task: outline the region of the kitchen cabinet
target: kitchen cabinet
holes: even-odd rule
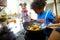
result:
[[[7,2],[7,0],[0,0],[0,6],[6,6]]]

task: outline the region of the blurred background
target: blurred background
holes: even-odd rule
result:
[[[24,32],[25,32],[24,28],[22,27],[24,25],[22,24],[22,19],[21,19],[22,18],[21,11],[22,9],[20,4],[25,2],[26,3],[26,7],[28,11],[28,14],[30,17],[35,20],[37,19],[37,14],[34,11],[33,9],[31,9],[30,5],[32,3],[33,0],[0,0],[0,30],[2,30],[2,26],[4,26],[5,27],[6,26],[8,29],[12,29],[12,30],[10,30],[12,32],[13,31],[14,34],[17,36],[18,36],[17,38],[17,40],[24,40]],[[58,18],[59,21],[57,22],[57,24],[51,25],[50,25],[55,27],[55,26],[59,26],[60,27],[60,0],[47,0],[46,2],[47,2],[46,6],[45,6],[44,10],[51,10],[53,12],[54,17]],[[60,40],[60,32],[57,32],[54,30],[54,32],[52,33],[52,36],[50,37],[50,39],[47,40],[55,40],[56,37],[56,40]],[[53,37],[54,39],[51,38]],[[12,23],[13,21],[14,23]],[[56,34],[53,34],[56,33]],[[13,26],[15,26],[13,27]],[[20,34],[20,33],[22,33]],[[54,35],[56,35],[54,36]],[[59,23],[59,24],[58,24]],[[4,25],[3,25],[4,24]],[[0,32],[1,32],[1,31]],[[18,35],[19,35],[19,36]],[[20,36],[21,35],[21,36]]]

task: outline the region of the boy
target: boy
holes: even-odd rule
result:
[[[54,22],[54,16],[53,16],[51,11],[44,11],[44,8],[46,4],[46,1],[44,0],[34,0],[34,2],[32,2],[31,7],[37,14],[38,16],[37,21],[44,23],[46,23],[48,26],[49,24]]]
[[[49,25],[49,24],[54,22],[54,16],[53,16],[51,11],[44,11],[44,8],[46,4],[46,0],[34,0],[31,5],[31,7],[37,14],[38,15],[37,20],[39,22],[44,23],[48,25]],[[43,32],[44,31],[46,35],[47,36],[49,37],[52,30],[51,28],[44,28]]]

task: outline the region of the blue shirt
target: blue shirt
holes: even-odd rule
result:
[[[38,15],[38,19],[44,19],[45,17],[46,16],[46,23],[47,25],[54,22],[54,16],[53,16],[51,11],[45,11],[39,14]],[[46,15],[47,14],[47,17]]]

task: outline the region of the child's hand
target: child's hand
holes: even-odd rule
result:
[[[46,23],[46,19],[37,19],[38,22]]]

